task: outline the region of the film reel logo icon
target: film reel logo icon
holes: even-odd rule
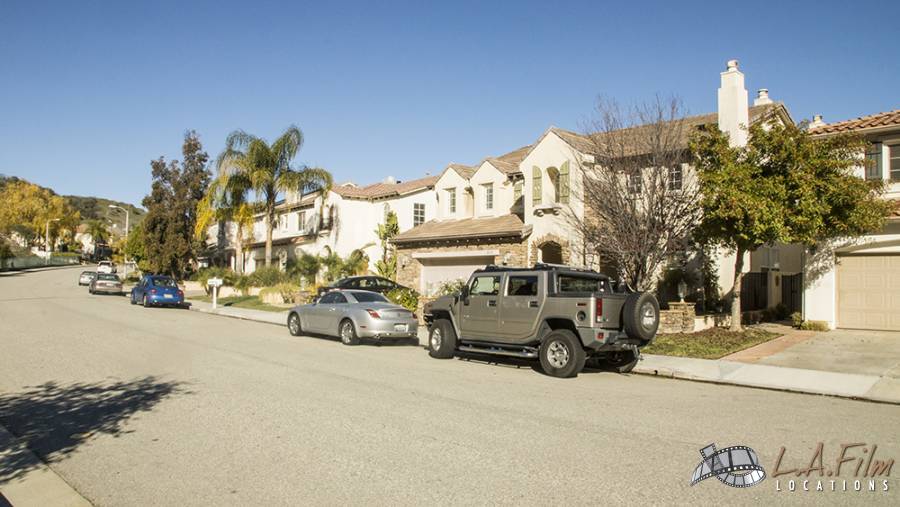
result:
[[[734,446],[725,448],[717,451],[715,444],[710,444],[699,451],[703,459],[697,466],[692,475],[691,482],[692,486],[710,477],[715,477],[724,484],[731,487],[742,488],[753,486],[763,481],[766,475],[765,471],[760,464],[756,452],[751,448],[744,446]]]

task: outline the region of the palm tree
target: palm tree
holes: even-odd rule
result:
[[[87,231],[90,235],[94,244],[103,243],[109,238],[109,232],[104,223],[100,220],[93,219],[87,222]]]
[[[279,194],[286,192],[298,192],[302,194],[316,190],[322,190],[324,196],[331,187],[332,178],[329,172],[323,169],[304,166],[295,169],[289,165],[303,145],[303,134],[297,126],[291,126],[270,145],[264,140],[240,130],[232,132],[226,139],[226,146],[218,159],[218,168],[227,180],[236,177],[245,178],[260,200],[266,220],[265,265],[270,267],[272,255],[272,238],[275,222],[276,204]]]
[[[244,237],[244,229],[252,227],[254,208],[253,204],[248,201],[248,196],[252,186],[248,178],[242,173],[228,174],[220,169],[218,176],[211,183],[204,197],[198,204],[197,222],[195,228],[195,234],[198,239],[205,239],[208,227],[217,222],[222,229],[228,220],[236,224],[235,248],[236,252],[236,272],[241,273],[243,269]]]

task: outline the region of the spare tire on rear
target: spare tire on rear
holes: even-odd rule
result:
[[[645,344],[652,340],[656,333],[659,325],[660,315],[659,304],[654,295],[648,292],[637,292],[628,295],[624,304],[622,317],[624,330],[628,337],[634,339],[639,339]]]

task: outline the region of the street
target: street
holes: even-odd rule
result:
[[[781,446],[787,449],[781,469],[807,467],[818,442],[824,443],[826,465],[834,462],[842,443],[877,444],[880,459],[900,459],[900,406],[603,372],[587,372],[572,380],[553,379],[526,367],[477,361],[431,359],[422,348],[408,345],[346,347],[337,340],[290,336],[286,328],[188,311],[131,306],[125,297],[91,295],[76,283],[81,267],[0,274],[0,424],[20,439],[80,493],[96,505],[443,504],[674,504],[724,502],[731,504],[898,504],[898,468],[888,480],[890,491],[866,491],[824,491],[786,491],[795,474],[772,477]],[[769,476],[758,486],[741,489],[727,487],[712,478],[690,487],[691,474],[701,459],[699,450],[711,443],[724,447],[743,444],[756,450]],[[1,463],[0,482],[15,479],[14,463]],[[855,465],[847,464],[841,476],[852,481]]]

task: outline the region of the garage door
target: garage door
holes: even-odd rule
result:
[[[860,255],[839,257],[837,273],[838,298],[837,296],[838,314],[837,326],[845,328],[885,330],[900,330],[900,255]]]
[[[482,257],[471,257],[443,259],[439,258],[419,259],[422,265],[421,280],[421,286],[420,290],[423,294],[430,295],[435,293],[443,283],[460,279],[468,279],[473,272],[495,262],[495,256],[486,256]]]

